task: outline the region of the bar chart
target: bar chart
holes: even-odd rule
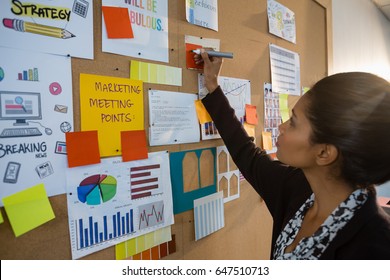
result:
[[[131,189],[131,198],[136,199],[143,198],[162,193],[162,188],[160,187],[161,183],[159,179],[161,172],[161,168],[160,164],[153,164],[151,165],[147,165],[132,167],[130,169],[130,173],[131,183],[130,181]]]
[[[39,81],[38,68],[30,68],[32,69],[22,70],[22,71],[18,73],[18,77],[17,78],[18,80],[27,81]]]
[[[73,221],[75,229],[77,246],[78,250],[86,248],[107,241],[127,235],[134,233],[134,220],[133,209],[130,209],[126,212],[122,212],[118,211],[111,215],[106,215],[94,217],[95,216],[90,216],[86,218],[80,218]]]

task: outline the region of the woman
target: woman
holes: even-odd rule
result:
[[[256,147],[252,138],[248,136],[235,115],[220,87],[217,80],[222,64],[222,58],[210,58],[203,49],[201,54],[195,56],[195,62],[204,64],[205,84],[209,93],[202,101],[216,125],[222,138],[237,166],[248,181],[264,200],[273,218],[273,227],[271,259],[390,259],[390,219],[377,204],[374,186],[390,180],[390,83],[374,75],[366,73],[347,73],[332,75],[321,80],[301,98],[293,109],[291,119],[279,126],[280,133],[277,143],[277,157],[281,162],[272,161],[263,150]]]

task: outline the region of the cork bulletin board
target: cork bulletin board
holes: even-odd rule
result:
[[[277,37],[268,32],[266,0],[250,0],[246,1],[218,0],[219,32],[189,24],[186,20],[185,7],[185,0],[168,0],[169,48],[169,61],[166,65],[182,68],[182,87],[144,83],[144,120],[145,128],[149,127],[148,100],[147,89],[154,89],[190,93],[198,93],[198,71],[186,69],[185,35],[220,39],[220,50],[234,52],[234,59],[225,59],[221,75],[229,77],[251,80],[251,103],[257,106],[257,116],[264,116],[263,107],[263,84],[271,82],[269,44],[274,44],[298,53],[300,57],[301,85],[307,87],[328,74],[331,69],[332,44],[331,21],[331,1],[321,0],[277,1],[294,11],[296,19],[296,44]],[[205,238],[195,241],[193,209],[175,215],[171,233],[175,236],[175,251],[164,259],[269,259],[270,250],[272,219],[265,204],[246,181],[241,181],[239,191],[237,188],[237,178],[232,178],[232,193],[240,192],[239,198],[225,203],[225,227]],[[49,197],[55,215],[54,219],[18,237],[14,235],[5,211],[1,208],[4,223],[0,224],[0,259],[72,259],[71,253],[66,194]],[[144,61],[137,58],[102,52],[102,21],[101,0],[94,0],[94,8],[94,56],[94,60],[72,58],[74,130],[80,132],[80,74],[84,73],[123,78],[129,78],[130,64],[131,60]],[[148,152],[164,151],[175,152],[212,148],[224,145],[221,139],[204,140],[197,143],[160,146],[148,146]],[[183,168],[183,183],[186,190],[200,184],[198,176],[194,175],[195,157],[190,153]],[[82,258],[83,259],[115,260],[115,245]],[[215,179],[207,166],[212,156],[210,152],[202,160],[202,182],[211,182]],[[260,118],[255,130],[256,143],[261,146],[261,134],[263,127],[263,117]],[[230,160],[225,156],[217,157],[223,167]],[[289,107],[293,106],[297,98],[289,98]],[[228,188],[225,181],[224,192]]]

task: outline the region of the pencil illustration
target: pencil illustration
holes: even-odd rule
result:
[[[12,19],[4,18],[3,21],[3,25],[8,28],[13,29],[17,31],[23,32],[27,32],[52,37],[66,39],[76,37],[75,35],[64,29],[56,27],[38,24],[17,19]]]

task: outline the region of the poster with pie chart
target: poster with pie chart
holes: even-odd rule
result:
[[[117,188],[117,180],[113,176],[105,174],[96,174],[98,175],[93,175],[86,178],[81,182],[77,188],[77,192],[78,198],[80,202],[85,203],[89,205],[98,205],[106,202],[110,200],[115,196]]]
[[[66,170],[67,199],[70,241],[72,252],[72,259],[78,259],[87,255],[120,243],[127,240],[147,234],[174,223],[171,180],[170,175],[169,153],[165,151],[149,153],[147,159],[123,162],[121,157],[102,158],[101,163],[70,168]]]

